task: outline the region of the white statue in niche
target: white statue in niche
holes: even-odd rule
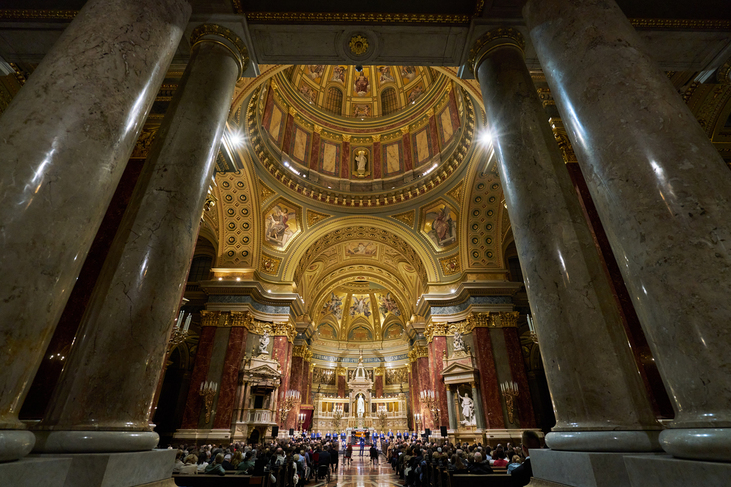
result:
[[[365,409],[364,400],[362,395],[359,395],[357,401],[357,409],[356,409],[358,417],[363,417]]]
[[[356,170],[359,175],[365,175],[367,168],[367,164],[368,160],[367,153],[363,150],[359,150],[355,158],[356,162]]]
[[[459,331],[455,331],[454,334],[453,345],[453,349],[455,352],[458,351],[463,351],[465,350],[465,346],[462,335]]]
[[[260,337],[259,342],[259,354],[268,354],[268,347],[270,340],[270,339],[269,335],[267,331],[264,331],[263,335]]]
[[[458,397],[461,403],[462,413],[465,419],[462,423],[463,425],[467,426],[476,424],[473,399],[466,394],[462,397],[457,390]]]

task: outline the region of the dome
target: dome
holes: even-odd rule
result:
[[[386,206],[418,198],[444,184],[462,164],[473,143],[475,116],[472,100],[448,76],[428,67],[397,66],[353,66],[306,65],[290,67],[273,76],[249,99],[245,123],[246,131],[253,143],[254,159],[286,186],[305,196],[326,204],[359,208]]]

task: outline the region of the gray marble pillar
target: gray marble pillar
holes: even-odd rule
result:
[[[552,433],[547,434],[546,442],[553,449],[595,451],[643,451],[659,449],[658,438],[660,427],[655,418],[633,358],[614,299],[589,230],[523,57],[523,38],[517,30],[497,29],[487,33],[477,43],[471,53],[474,67],[481,87],[501,179],[536,327],[557,421]]]
[[[476,420],[476,426],[481,429],[485,429],[485,419],[482,411],[481,400],[478,391],[476,382],[471,382],[472,393],[472,397],[473,401]]]
[[[156,385],[163,365],[169,334],[184,289],[187,272],[197,237],[201,214],[237,80],[247,60],[246,49],[234,33],[217,26],[201,26],[193,32],[191,58],[152,148],[101,273],[80,327],[78,335],[46,415],[36,429],[36,451],[59,452],[127,451],[151,449],[157,444],[158,435],[151,431],[149,422]]]
[[[457,429],[458,419],[455,415],[454,402],[454,397],[453,392],[450,386],[447,386],[446,391],[447,396],[448,418],[448,424],[450,429]]]
[[[731,173],[671,83],[650,58],[639,36],[613,0],[543,0],[527,2],[524,12],[533,43],[587,183],[663,379],[676,412],[675,419],[660,437],[664,450],[679,457],[731,461],[731,335],[729,320],[731,313]]]
[[[0,118],[0,237],[2,242],[0,256],[0,296],[0,355],[4,359],[0,371],[0,461],[14,460],[27,454],[33,446],[34,436],[17,420],[17,415],[99,226],[184,30],[191,8],[186,0],[89,0],[69,25]]]

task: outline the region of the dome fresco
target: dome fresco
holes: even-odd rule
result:
[[[407,66],[362,66],[359,72],[355,66],[336,65],[332,66],[320,65],[294,66],[289,74],[289,80],[306,103],[312,104],[328,113],[348,118],[363,119],[393,115],[415,104],[427,92],[439,75],[425,67]]]
[[[317,312],[317,337],[322,340],[343,341],[356,341],[391,340],[403,338],[403,313],[396,295],[383,286],[363,280],[341,285],[322,296]]]

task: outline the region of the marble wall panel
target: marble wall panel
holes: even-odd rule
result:
[[[219,393],[215,419],[213,428],[228,428],[231,424],[233,414],[234,404],[238,383],[238,377],[241,364],[245,350],[246,341],[248,330],[243,327],[236,327],[231,328],[221,379],[219,385]]]
[[[430,158],[430,153],[429,128],[425,126],[425,128],[416,133],[413,137],[414,141],[414,148],[416,163],[417,167]]]
[[[346,380],[345,376],[340,376],[340,374],[337,378],[337,382],[338,394],[339,397],[345,397],[346,381]]]
[[[193,370],[181,426],[182,429],[194,429],[198,428],[198,421],[202,407],[202,402],[199,393],[200,385],[207,379],[208,369],[213,348],[213,342],[215,335],[216,327],[202,327],[198,347],[195,358],[195,364]]]
[[[337,177],[339,174],[340,150],[339,145],[326,141],[321,140],[320,145],[320,154],[321,165],[319,171]]]
[[[442,425],[448,426],[448,418],[446,413],[447,409],[447,400],[446,387],[441,373],[443,369],[443,356],[447,349],[447,341],[446,337],[436,336],[432,340],[434,355],[430,357],[430,362],[434,358],[433,365],[434,374],[432,376],[434,388],[439,397],[439,407],[441,412],[439,424],[433,425],[436,428]]]
[[[281,147],[284,151],[285,147],[288,151],[291,145],[292,141],[292,135],[294,124],[294,118],[292,114],[287,114],[286,124],[285,127],[284,134]]]
[[[407,134],[402,138],[403,148],[403,163],[404,171],[409,171],[413,169],[413,158],[411,138],[409,134]]]
[[[348,179],[350,170],[349,168],[350,162],[350,142],[344,141],[342,145],[341,166],[341,178]]]
[[[199,428],[212,428],[215,422],[218,411],[218,406],[221,390],[221,383],[231,330],[231,328],[216,328],[211,353],[206,380],[217,383],[219,388],[213,401],[211,418],[207,423],[205,420],[205,408],[201,408],[199,419]]]
[[[294,131],[294,137],[293,144],[289,153],[290,157],[303,165],[307,165],[308,159],[310,140],[310,134],[303,129],[297,126]]]
[[[480,389],[485,417],[486,428],[500,429],[505,427],[501,397],[499,393],[499,384],[495,367],[495,361],[492,349],[492,342],[490,338],[489,329],[485,328],[475,328],[472,333],[474,344],[475,355],[477,366],[480,372]]]
[[[375,393],[377,398],[383,397],[384,376],[380,375],[374,377],[375,387]]]
[[[429,127],[430,139],[431,147],[430,145],[431,154],[437,154],[440,152],[439,141],[436,118],[435,116],[431,116],[429,120]]]
[[[321,139],[320,134],[315,131],[312,135],[312,147],[310,153],[310,160],[309,165],[310,169],[316,170],[318,167],[320,151]]]
[[[420,396],[421,391],[425,390],[429,390],[433,388],[432,383],[432,374],[430,370],[430,358],[426,357],[421,357],[416,360],[415,365],[419,388],[412,399],[419,408],[414,408],[414,413],[422,414],[425,419],[425,426],[432,428],[434,427],[430,412],[422,402]]]
[[[382,176],[382,165],[381,142],[374,142],[373,147],[372,153],[373,157],[373,162],[372,166],[373,170],[373,179],[380,179]]]

